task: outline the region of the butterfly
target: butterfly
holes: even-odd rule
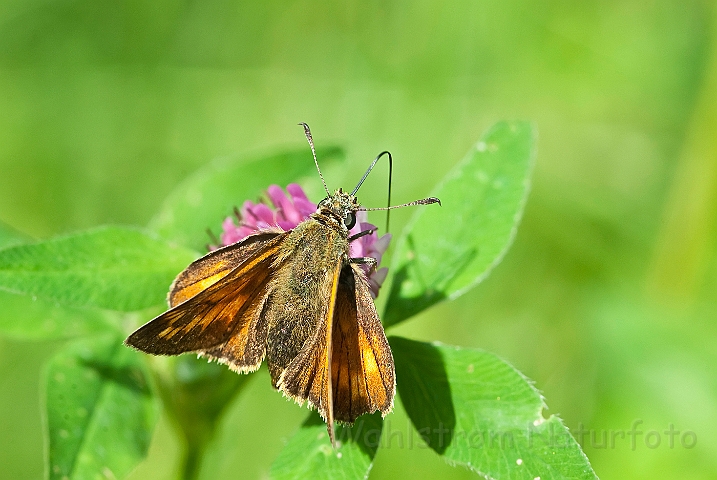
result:
[[[388,154],[390,171],[392,164],[390,153],[384,152],[375,159],[352,193],[339,189],[330,194],[320,171],[309,126],[301,123],[327,195],[317,206],[317,210],[293,229],[267,228],[234,243],[211,252],[190,264],[172,283],[168,297],[169,309],[132,333],[124,343],[144,352],[157,355],[176,355],[190,351],[226,365],[238,373],[254,372],[266,360],[273,387],[300,404],[306,402],[320,414],[326,423],[330,442],[335,446],[334,422],[351,424],[361,415],[378,411],[384,416],[392,410],[396,386],[393,357],[370,292],[366,274],[361,265],[377,266],[373,257],[350,258],[349,243],[374,232],[368,229],[350,237],[349,231],[356,223],[356,213],[363,209],[354,195],[375,164],[384,154]],[[438,199],[432,197],[391,208],[421,204],[440,203]]]

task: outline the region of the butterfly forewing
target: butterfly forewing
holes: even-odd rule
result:
[[[380,410],[384,416],[391,411],[395,392],[395,380],[394,365],[391,351],[380,322],[363,272],[358,266],[349,264],[342,269],[338,285],[332,335],[332,373],[334,416],[336,420],[351,423],[360,415]]]
[[[179,274],[172,284],[168,297],[169,305],[173,307],[196,295],[221,279],[267,244],[267,241],[277,236],[281,232],[267,231],[252,235],[239,242],[214,250],[195,261]]]
[[[145,352],[162,355],[173,355],[185,352],[211,350],[226,343],[232,336],[241,335],[248,339],[252,322],[260,317],[264,299],[268,293],[272,270],[278,254],[283,234],[250,242],[250,255],[239,254],[233,257],[241,262],[208,287],[149,322],[127,338],[126,343]],[[194,283],[187,281],[183,283],[175,281],[175,285],[189,285],[174,295],[175,299],[193,285],[219,276],[226,268],[213,269],[212,264],[216,258],[209,254],[187,268],[207,273],[198,275],[181,273],[178,279],[197,279]],[[218,257],[223,260],[230,258],[230,249]],[[241,243],[230,247],[241,248]]]

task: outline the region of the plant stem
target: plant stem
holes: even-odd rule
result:
[[[200,475],[202,462],[208,446],[215,434],[217,424],[226,407],[241,391],[246,384],[248,376],[238,375],[221,365],[207,363],[188,356],[172,359],[166,372],[158,378],[158,383],[165,407],[174,421],[179,434],[185,442],[180,473],[181,480],[197,480]]]
[[[199,477],[202,461],[209,439],[206,441],[198,441],[195,439],[185,438],[186,442],[186,445],[182,461],[181,478],[183,480],[197,480]]]

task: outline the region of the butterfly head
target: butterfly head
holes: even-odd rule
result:
[[[360,207],[357,198],[339,188],[339,189],[322,200],[318,205],[318,212],[332,218],[349,230],[355,226],[356,222],[356,213]]]

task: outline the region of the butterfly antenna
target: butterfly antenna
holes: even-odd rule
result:
[[[370,208],[359,208],[358,211],[371,211],[388,210],[410,206],[420,205],[424,205],[437,203],[441,205],[440,199],[433,197],[429,197],[427,198],[418,200],[411,202],[393,206],[386,207]]]
[[[354,189],[351,193],[351,195],[355,195],[365,180],[376,164],[384,155],[388,155],[389,165],[388,195],[387,207],[391,205],[391,198],[392,174],[392,157],[391,153],[387,151],[383,151],[376,157],[370,165],[367,170]],[[389,231],[390,210],[391,209],[387,208],[386,231]]]
[[[330,193],[319,166],[317,159],[314,145],[310,129],[307,123],[302,122],[298,124],[303,126],[306,138],[310,146],[315,164],[320,177],[327,195],[330,195]]]

